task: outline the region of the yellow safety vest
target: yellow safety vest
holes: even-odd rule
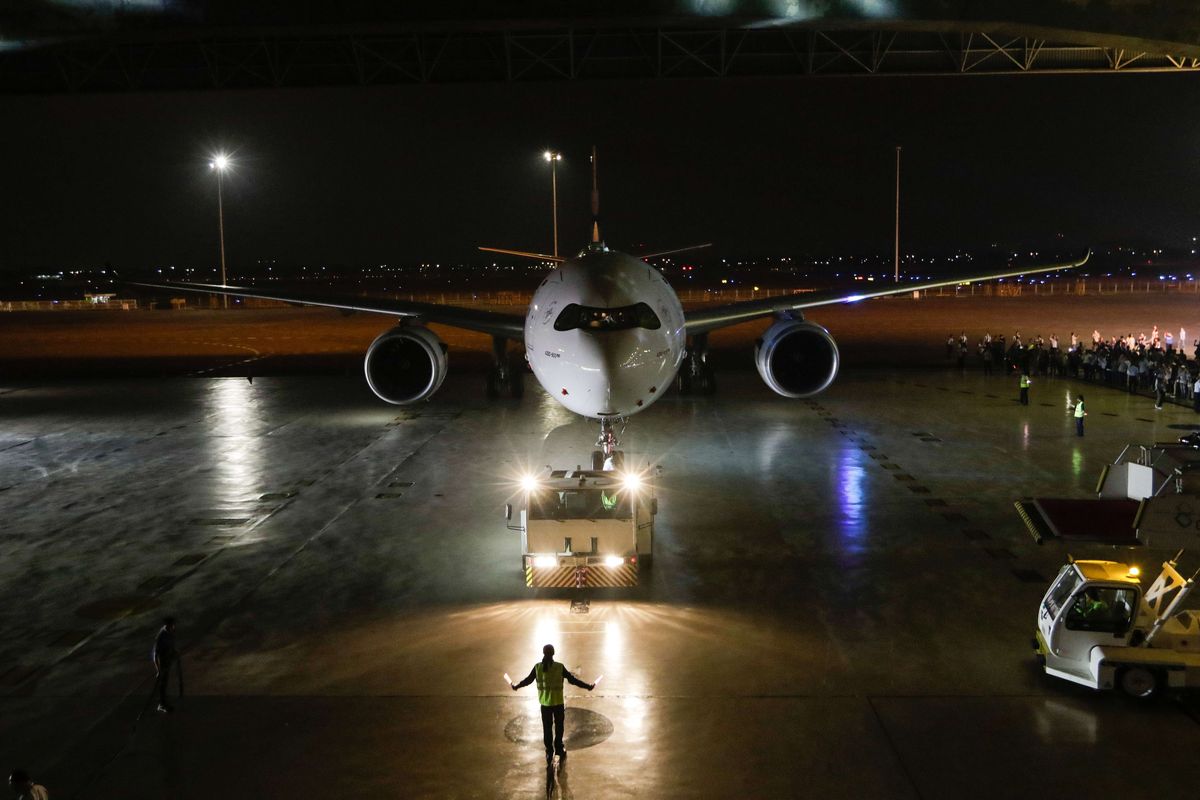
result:
[[[1079,401],[1075,407],[1074,412],[1074,416],[1077,420],[1083,418],[1085,414],[1084,405],[1082,401]]]
[[[551,662],[548,667],[542,662],[538,662],[535,667],[535,675],[538,692],[539,703],[543,706],[564,705],[563,695],[564,671],[563,665],[558,662]]]
[[[1026,375],[1022,375],[1020,379],[1020,388],[1025,389],[1029,387],[1030,383],[1029,379]]]

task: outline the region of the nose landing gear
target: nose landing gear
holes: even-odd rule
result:
[[[710,395],[716,392],[715,374],[707,362],[707,334],[695,334],[687,348],[685,359],[677,374],[677,387],[680,395]]]
[[[518,355],[509,356],[507,349],[508,338],[500,336],[493,336],[493,365],[487,374],[486,394],[489,399],[495,399],[503,394],[520,399],[523,395],[523,376],[524,364]]]
[[[619,442],[613,426],[613,419],[606,417],[600,419],[601,432],[596,443],[597,449],[591,452],[592,470],[622,470],[624,465],[624,451],[618,450]]]

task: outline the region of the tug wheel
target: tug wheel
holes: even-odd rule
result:
[[[1121,690],[1128,696],[1140,699],[1149,699],[1158,691],[1158,681],[1154,672],[1144,667],[1136,666],[1123,668],[1118,677],[1118,683]]]

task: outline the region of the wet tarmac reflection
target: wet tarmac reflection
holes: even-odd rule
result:
[[[211,434],[214,438],[219,455],[211,460],[216,470],[216,485],[212,502],[218,506],[251,501],[264,486],[263,473],[264,467],[260,436],[260,429],[264,423],[255,395],[255,387],[244,379],[230,378],[210,381],[204,398]]]
[[[558,761],[546,767],[546,800],[573,800],[574,795],[570,788],[567,761]]]

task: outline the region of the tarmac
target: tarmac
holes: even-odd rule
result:
[[[0,684],[0,763],[24,766],[58,798],[453,797],[649,797],[1004,798],[1026,796],[1190,797],[1196,784],[1186,765],[1200,747],[1200,708],[1189,695],[1140,703],[1053,680],[1038,672],[1030,648],[1037,602],[1068,555],[1059,544],[1035,545],[1013,509],[1014,500],[1037,495],[1088,497],[1102,467],[1131,442],[1171,440],[1200,421],[1189,409],[1065,379],[1035,379],[1031,406],[1018,406],[1016,379],[945,369],[849,369],[823,395],[806,402],[778,398],[748,369],[721,372],[712,398],[665,397],[626,426],[624,450],[661,466],[654,566],[635,590],[527,590],[519,566],[519,543],[501,513],[523,469],[584,462],[597,432],[562,408],[530,379],[523,400],[486,401],[480,374],[454,372],[432,402],[406,411],[377,401],[358,374],[0,382]],[[514,694],[501,676],[524,677],[549,641],[573,673],[601,683],[590,693],[568,687],[568,761],[546,770],[533,689]],[[151,644],[163,614],[178,616],[185,691],[173,715],[141,715],[152,689]],[[1080,390],[1088,397],[1087,436],[1077,439],[1066,403]],[[1076,557],[1124,557],[1108,549],[1076,547]],[[1171,553],[1136,553],[1146,572]]]

